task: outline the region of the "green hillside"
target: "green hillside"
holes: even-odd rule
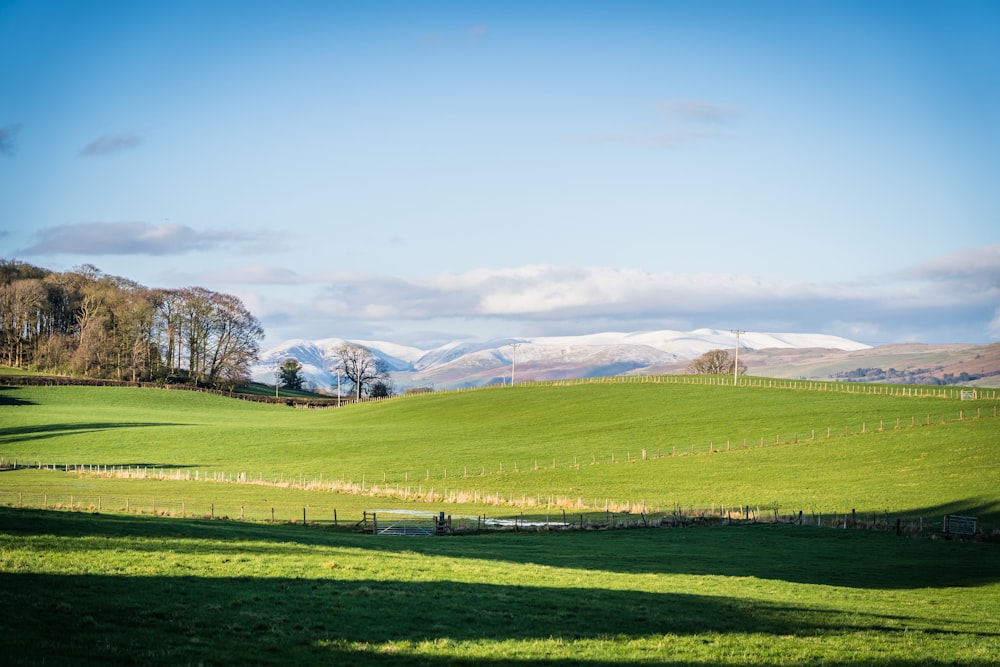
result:
[[[421,395],[336,409],[305,410],[248,403],[194,392],[106,387],[13,387],[0,390],[4,420],[0,429],[0,454],[7,463],[57,465],[60,472],[21,470],[2,477],[0,492],[29,491],[60,493],[60,486],[87,484],[77,495],[159,495],[164,502],[175,490],[197,502],[239,493],[244,504],[265,501],[261,489],[270,484],[273,497],[309,492],[316,503],[360,512],[362,508],[450,504],[449,510],[497,515],[545,511],[673,511],[752,507],[754,511],[830,515],[849,511],[934,517],[945,512],[973,512],[990,522],[1000,516],[997,488],[1000,472],[994,446],[1000,440],[995,401],[834,391],[828,384],[795,383],[793,388],[647,383],[546,384]],[[244,480],[257,485],[204,485],[204,479]],[[329,500],[331,483],[337,490],[365,493]],[[67,476],[67,466],[87,471]]]
[[[1000,567],[995,540],[1000,509],[997,402],[867,388],[866,393],[839,392],[836,386],[798,382],[781,387],[663,382],[523,386],[425,395],[316,411],[252,403],[197,392],[105,387],[4,387],[0,393],[0,602],[5,664],[149,664],[560,665],[583,664],[865,665],[993,665],[1000,646]],[[853,510],[866,517],[938,523],[945,512],[977,515],[987,540],[906,539],[890,532],[742,523],[688,529],[489,532],[452,538],[377,537],[348,530],[369,510],[410,509],[504,516],[567,514],[581,518],[632,509],[638,516],[738,512],[751,506],[754,515],[805,513],[808,522],[831,526]],[[344,531],[327,528],[337,515]]]

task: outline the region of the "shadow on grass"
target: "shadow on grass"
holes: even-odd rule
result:
[[[475,561],[491,561],[627,574],[680,574],[743,577],[874,590],[890,590],[980,586],[1000,581],[1000,544],[907,538],[881,532],[768,524],[690,528],[661,528],[600,531],[533,533],[502,533],[447,537],[405,537],[375,536],[314,526],[266,524],[143,516],[16,509],[0,507],[0,531],[15,535],[51,535],[63,537],[143,537],[149,541],[129,543],[132,550],[197,554],[210,552],[251,551],[265,558],[300,554],[302,547],[358,548],[376,554],[411,553]]]
[[[9,664],[44,657],[55,664],[111,664],[118,662],[173,664],[315,664],[358,657],[359,647],[404,642],[523,642],[615,639],[618,643],[648,637],[739,634],[778,638],[823,638],[869,632],[900,634],[928,628],[929,619],[879,615],[720,596],[604,589],[470,583],[337,579],[329,572],[310,578],[200,578],[179,568],[177,576],[121,576],[0,573],[0,603],[8,610],[0,624],[4,636],[18,638],[4,647]],[[670,664],[672,651],[666,646],[660,664]],[[931,629],[935,635],[961,634],[945,630]],[[997,636],[987,632],[976,634],[981,640]],[[429,662],[447,664],[452,661],[438,657]]]
[[[909,516],[925,517],[940,522],[945,515],[959,515],[977,517],[980,521],[980,528],[990,529],[986,524],[996,524],[1000,519],[1000,499],[979,497],[955,500],[951,502],[938,505],[909,509],[905,513]]]
[[[12,394],[17,392],[21,388],[17,387],[7,386],[0,385],[0,407],[7,406],[14,407],[36,405],[35,402],[19,398]]]
[[[48,424],[43,425],[0,428],[0,442],[23,442],[46,439],[73,433],[87,433],[120,429],[165,426],[182,426],[186,424],[164,422],[94,422],[86,423]]]

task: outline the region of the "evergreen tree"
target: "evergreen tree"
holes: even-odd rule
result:
[[[288,358],[282,365],[279,370],[279,379],[280,385],[284,388],[294,390],[302,390],[303,379],[300,373],[303,367],[295,358]]]

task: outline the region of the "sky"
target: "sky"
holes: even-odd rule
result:
[[[265,327],[265,346],[298,337],[388,341],[427,349],[456,340],[701,328],[832,334],[867,343],[989,343],[1000,339],[1000,3],[990,1],[885,1],[347,2],[0,0],[0,256],[62,272],[87,264],[153,288],[197,286],[238,296]]]

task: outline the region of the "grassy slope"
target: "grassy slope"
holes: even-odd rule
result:
[[[45,463],[148,466],[198,471],[199,475],[246,472],[252,480],[364,480],[402,489],[449,489],[536,505],[603,507],[605,502],[644,503],[649,509],[747,505],[826,514],[845,511],[939,514],[945,511],[973,511],[991,521],[1000,515],[996,490],[1000,469],[993,448],[1000,432],[991,404],[940,399],[833,393],[822,391],[659,384],[536,386],[417,396],[387,402],[313,411],[247,403],[197,393],[119,388],[43,387],[4,389],[0,457]],[[138,482],[90,480],[86,484],[106,494],[147,492]],[[24,485],[29,490],[55,483],[20,472],[0,478],[0,489]],[[280,491],[215,486],[211,494],[250,493],[258,502]],[[971,418],[978,408],[985,418],[957,421],[960,409]],[[163,482],[154,491],[164,497]]]
[[[451,539],[377,538],[327,529],[123,515],[0,509],[0,624],[6,664],[240,664],[553,665],[650,662],[660,664],[989,665],[1000,652],[1000,565],[995,544],[902,539],[890,534],[786,526],[471,536]],[[887,507],[922,512],[969,509],[997,516],[997,424],[991,404],[761,389],[733,394],[732,387],[626,386],[525,387],[413,398],[316,412],[253,404],[186,392],[68,387],[0,389],[0,456],[51,462],[173,466],[292,475],[416,477],[510,494],[641,495],[667,503],[754,502],[878,512]],[[0,472],[0,493],[27,486],[99,493],[229,496],[240,502],[327,503],[335,494],[290,488],[180,481],[102,479],[51,471]],[[776,437],[785,445],[742,449],[742,441]],[[341,496],[335,501],[388,505],[392,500]],[[456,478],[460,466],[488,468],[487,474]],[[979,407],[985,417],[940,423]],[[631,463],[643,448],[665,456]],[[918,423],[931,413],[933,425],[909,427],[911,415]]]
[[[488,535],[447,539],[378,538],[303,527],[0,509],[0,631],[5,637],[4,664],[396,664],[593,664],[649,662],[660,664],[988,665],[1000,651],[1000,568],[995,545],[900,539],[886,534],[780,526],[546,534]]]

